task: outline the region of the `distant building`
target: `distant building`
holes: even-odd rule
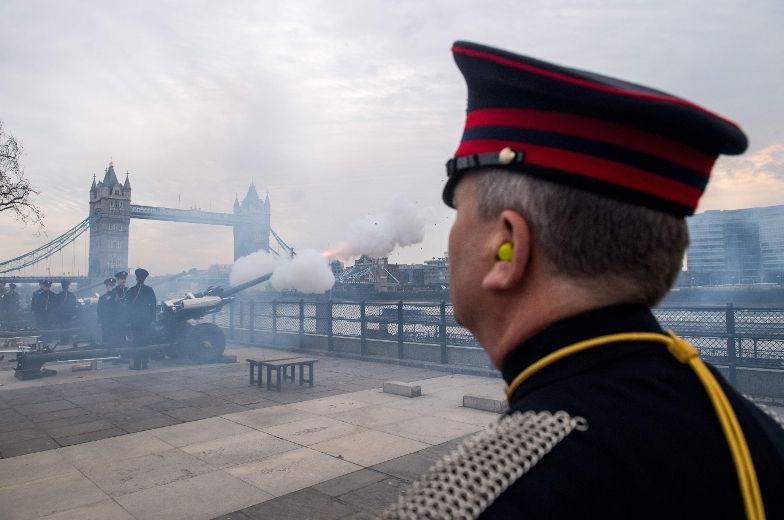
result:
[[[687,219],[691,242],[687,252],[687,271],[680,279],[681,285],[717,285],[721,284],[780,283],[784,282],[784,205],[767,207],[732,210],[718,210],[701,213]]]
[[[448,256],[445,252],[445,256],[437,259],[435,258],[425,262],[424,275],[424,285],[431,285],[448,286],[448,282],[449,278],[448,273]]]

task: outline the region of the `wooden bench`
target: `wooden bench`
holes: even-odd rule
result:
[[[264,363],[276,361],[292,359],[298,356],[287,356],[285,357],[278,357],[264,360],[246,359],[249,364],[249,384],[251,385],[255,384],[258,386],[262,386],[262,368]]]
[[[312,388],[314,384],[314,364],[319,361],[314,358],[291,357],[291,358],[268,360],[247,360],[251,365],[251,382],[254,382],[253,373],[254,365],[258,371],[258,377],[254,380],[260,387],[262,383],[262,377],[261,370],[266,368],[267,376],[267,381],[266,385],[268,390],[272,388],[272,373],[274,369],[276,375],[275,388],[280,393],[283,380],[289,380],[294,382],[296,368],[299,367],[299,385],[306,383]],[[305,367],[308,367],[308,379],[305,378]]]

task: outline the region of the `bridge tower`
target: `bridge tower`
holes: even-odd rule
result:
[[[128,270],[129,231],[131,198],[131,189],[127,172],[124,184],[119,183],[112,162],[110,162],[103,179],[96,184],[95,176],[90,190],[90,239],[88,279],[94,282],[102,280],[121,270]]]
[[[249,217],[248,223],[234,224],[234,259],[262,250],[269,252],[270,220],[270,206],[269,195],[267,194],[264,201],[261,200],[252,182],[247,193],[241,203],[236,197],[232,213]]]

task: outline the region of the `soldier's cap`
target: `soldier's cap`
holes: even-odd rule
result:
[[[142,268],[137,268],[134,272],[134,273],[137,278],[141,278],[145,279],[149,276],[149,272],[146,270]]]
[[[105,285],[113,285],[116,283],[116,279],[112,277],[105,279],[104,282]]]
[[[735,123],[688,101],[657,90],[593,73],[560,66],[475,43],[459,41],[452,46],[453,56],[466,81],[468,89],[467,116],[461,142],[453,158],[447,162],[448,179],[443,192],[443,201],[453,208],[453,191],[464,173],[479,168],[498,168],[534,176],[634,204],[641,205],[678,216],[692,215],[708,181],[712,167],[718,154],[742,154],[747,146],[747,137]]]
[[[47,287],[50,287],[52,284],[53,283],[49,280],[43,280],[41,283],[41,285],[43,285]]]
[[[114,275],[115,278],[120,279],[126,279],[128,275],[129,274],[125,271],[120,271]]]
[[[38,282],[39,285],[45,285],[46,281],[47,280],[41,279],[39,279]]]
[[[17,287],[18,286],[14,283],[10,283],[9,286],[9,288],[13,289]]]
[[[69,287],[71,283],[69,280],[62,280],[60,283],[61,287]]]

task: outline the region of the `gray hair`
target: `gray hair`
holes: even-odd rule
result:
[[[485,217],[492,217],[509,208],[526,218],[531,228],[534,242],[540,246],[554,274],[564,276],[602,296],[628,303],[638,303],[653,306],[665,296],[681,269],[683,256],[689,241],[685,220],[662,212],[600,196],[589,192],[526,175],[491,169],[476,173],[479,213]]]

